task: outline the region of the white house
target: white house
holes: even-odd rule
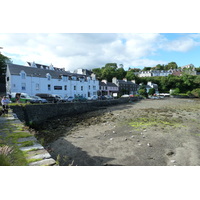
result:
[[[33,63],[28,62],[29,66],[24,66],[20,65],[12,64],[11,63],[7,64],[6,81],[6,91],[8,95],[12,92],[20,92],[27,93],[30,95],[35,95],[36,93],[40,93],[57,94],[63,96],[73,96],[80,95],[87,98],[93,95],[97,95],[97,91],[99,90],[99,82],[96,78],[95,74],[91,74],[90,76],[82,74],[72,73],[68,72],[63,69],[53,67],[53,65],[48,66],[39,64]]]

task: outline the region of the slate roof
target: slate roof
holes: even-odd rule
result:
[[[99,82],[100,86],[104,86],[113,87],[119,87],[117,85],[111,82],[107,82],[107,84],[104,82],[100,82],[100,84]]]
[[[32,67],[25,66],[13,64],[7,64],[8,69],[9,68],[11,75],[19,75],[22,70],[25,72],[27,76],[39,77],[46,78],[46,74],[49,73],[53,79],[57,79],[61,78],[62,74],[64,76],[69,76],[84,77],[85,79],[86,75],[80,74],[71,73],[66,71],[60,70],[56,70],[44,69]]]

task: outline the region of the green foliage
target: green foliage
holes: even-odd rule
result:
[[[200,97],[200,88],[197,88],[191,91],[191,93],[192,95],[196,97]]]
[[[151,90],[150,88],[148,94],[150,95],[154,95],[155,93],[155,88],[151,88]]]

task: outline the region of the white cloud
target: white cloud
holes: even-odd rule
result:
[[[171,51],[187,51],[200,43],[194,39],[198,37],[198,35],[189,35],[186,37],[171,41],[166,38],[165,35],[156,33],[133,34],[123,33],[119,34],[113,33],[101,33],[97,34],[87,33],[82,34],[80,33],[68,33],[56,34],[52,33],[48,34],[47,33],[43,34],[38,33],[32,34],[24,33],[26,34],[11,34],[0,34],[0,45],[4,47],[2,53],[4,53],[13,59],[15,63],[18,62],[24,63],[27,61],[39,63],[48,65],[52,63],[55,67],[64,67],[68,70],[73,70],[77,68],[87,68],[89,69],[103,66],[109,62],[115,62],[119,64],[124,64],[125,67],[134,66],[153,66],[159,63],[162,64],[167,62],[159,59],[151,60],[148,56],[156,55],[160,49]]]

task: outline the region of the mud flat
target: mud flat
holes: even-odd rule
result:
[[[45,143],[45,147],[54,159],[58,161],[60,165],[66,166],[70,165],[87,166],[170,166],[174,165],[181,166],[199,166],[200,164],[200,113],[200,99],[183,99],[167,98],[160,100],[148,100],[109,107],[96,111],[76,116],[72,118],[68,117],[46,122],[41,128],[39,136]]]

